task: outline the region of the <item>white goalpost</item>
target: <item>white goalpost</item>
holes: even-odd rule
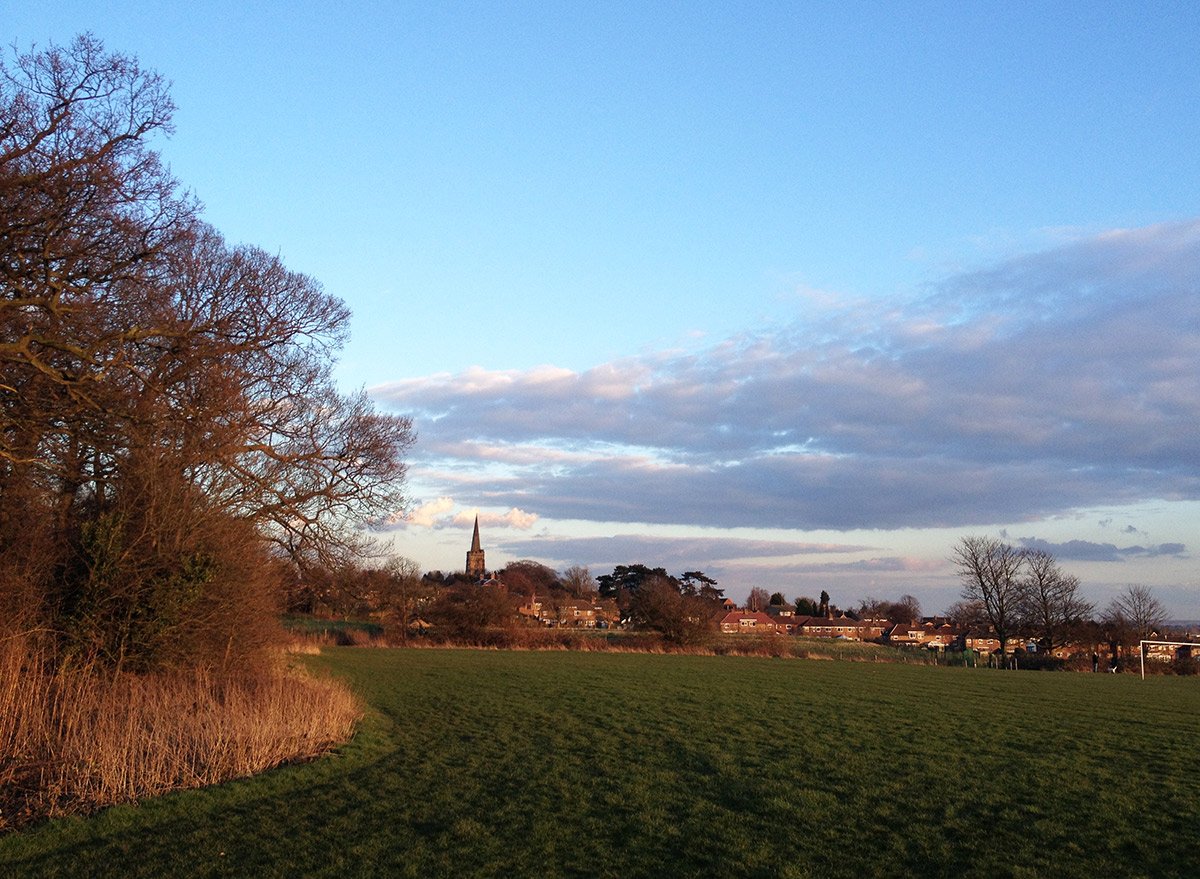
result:
[[[1157,645],[1175,647],[1179,647],[1200,648],[1200,643],[1196,642],[1179,642],[1155,640],[1141,640],[1139,643],[1139,649],[1141,665],[1141,679],[1145,680],[1145,667],[1147,648],[1148,645]]]

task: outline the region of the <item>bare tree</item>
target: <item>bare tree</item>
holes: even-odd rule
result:
[[[965,630],[970,631],[986,625],[987,619],[981,602],[973,600],[960,600],[955,602],[946,609],[944,614],[950,621],[954,627]]]
[[[1021,615],[1024,625],[1037,635],[1040,646],[1048,651],[1067,643],[1069,626],[1093,614],[1094,606],[1080,595],[1080,583],[1077,577],[1063,572],[1052,554],[1043,550],[1026,550],[1022,553],[1025,573],[1021,581]]]
[[[1000,643],[1002,656],[1018,625],[1022,594],[1021,571],[1023,560],[1022,554],[1009,544],[992,538],[962,537],[954,549],[953,559],[963,584],[961,595],[964,600],[978,602]]]
[[[398,625],[402,643],[407,644],[410,628],[419,613],[420,607],[432,601],[436,591],[432,584],[422,579],[419,565],[411,559],[397,556],[390,559],[383,570],[386,576],[379,597],[379,605]]]
[[[889,619],[916,622],[922,618],[922,609],[919,601],[915,596],[905,593],[898,601],[891,604],[886,615]]]
[[[856,612],[859,619],[886,619],[898,622],[914,622],[921,619],[921,609],[919,601],[916,597],[910,594],[905,594],[897,601],[889,601],[871,597],[861,600]]]
[[[567,568],[563,573],[561,580],[564,589],[573,597],[592,599],[596,597],[598,588],[597,583],[587,567],[575,565]]]
[[[167,425],[174,433],[154,439],[182,455],[192,477],[233,515],[250,518],[299,564],[338,564],[337,554],[360,549],[355,533],[345,525],[375,521],[395,512],[403,504],[404,453],[413,441],[410,421],[377,413],[364,393],[341,394],[333,384],[332,365],[345,335],[350,311],[308,277],[287,270],[278,259],[253,248],[229,248],[213,229],[196,224],[169,253],[169,316],[137,351],[139,394],[138,424]]]
[[[105,414],[127,409],[128,389],[118,380],[128,371],[127,344],[139,335],[153,303],[161,256],[187,226],[194,210],[145,141],[156,132],[169,132],[173,107],[162,79],[121,55],[106,55],[98,41],[85,35],[64,48],[18,56],[12,69],[0,64],[0,487],[5,493],[33,482],[54,494],[54,508],[61,524],[81,487],[96,488],[88,476],[108,463],[90,448],[105,441],[113,419]]]
[[[753,587],[749,592],[746,603],[746,609],[751,612],[763,612],[769,605],[770,599],[770,595],[767,590],[761,587]]]
[[[522,597],[532,593],[539,595],[546,595],[555,591],[561,591],[557,573],[551,568],[538,562],[526,559],[508,563],[497,575],[512,595]]]
[[[856,617],[860,619],[878,619],[887,618],[887,610],[890,606],[890,602],[872,596],[868,596],[860,600],[859,604],[853,611]]]
[[[1128,643],[1146,639],[1161,628],[1167,617],[1166,608],[1154,595],[1151,589],[1144,585],[1130,585],[1108,604],[1104,618],[1124,632]]]

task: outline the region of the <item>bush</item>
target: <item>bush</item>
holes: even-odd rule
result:
[[[633,593],[630,603],[630,614],[639,627],[658,633],[665,642],[684,648],[701,648],[710,643],[716,632],[712,603],[699,597],[682,594],[670,579],[659,577],[651,577],[641,584]]]
[[[1183,676],[1192,676],[1200,674],[1200,660],[1193,657],[1178,656],[1171,664],[1171,669],[1175,674]]]
[[[1019,652],[1017,656],[1018,668],[1022,670],[1055,671],[1062,670],[1067,667],[1067,660],[1061,659],[1045,653],[1039,653]],[[1090,671],[1090,659],[1088,667]]]
[[[501,585],[478,586],[471,583],[444,590],[428,610],[428,615],[434,626],[435,637],[441,640],[452,640],[465,644],[493,647],[509,646],[515,642],[515,601]]]
[[[160,463],[134,468],[109,508],[83,520],[71,543],[66,568],[48,587],[54,597],[50,604],[54,628],[63,633],[63,649],[77,661],[97,662],[119,669],[145,671],[186,666],[201,666],[233,672],[235,666],[254,666],[265,649],[279,645],[282,633],[278,625],[279,570],[268,554],[264,540],[251,523],[213,509],[199,489],[161,471]]]

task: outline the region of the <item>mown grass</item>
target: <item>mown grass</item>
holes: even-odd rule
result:
[[[180,793],[82,820],[59,821],[0,841],[0,874],[22,876],[128,875],[279,876],[903,876],[1194,876],[1200,874],[1200,777],[1196,762],[1200,688],[1193,679],[1076,674],[1046,674],[759,658],[555,652],[343,650],[312,660],[349,677],[374,710],[359,736],[334,757],[211,789]]]

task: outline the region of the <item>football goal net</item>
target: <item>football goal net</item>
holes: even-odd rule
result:
[[[1139,644],[1141,665],[1141,678],[1145,680],[1145,672],[1147,655],[1153,650],[1154,659],[1164,659],[1169,656],[1171,660],[1183,657],[1190,658],[1194,655],[1200,655],[1200,652],[1194,653],[1193,650],[1200,651],[1200,644],[1196,642],[1182,642],[1151,640],[1141,640]]]

